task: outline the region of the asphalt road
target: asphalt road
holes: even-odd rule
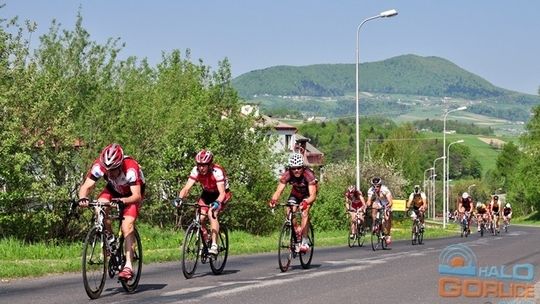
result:
[[[467,238],[457,237],[433,240],[425,240],[425,244],[413,246],[406,241],[394,242],[391,250],[373,252],[368,242],[361,248],[336,247],[330,248],[315,248],[312,268],[305,270],[301,268],[298,259],[293,260],[293,266],[286,274],[279,271],[276,253],[230,257],[224,273],[218,276],[213,275],[208,265],[199,265],[195,276],[188,280],[183,277],[179,262],[145,265],[138,290],[132,294],[126,294],[117,280],[108,280],[100,299],[89,301],[84,290],[80,274],[53,275],[40,278],[15,280],[0,283],[0,303],[20,304],[37,303],[168,303],[293,303],[297,304],[342,303],[540,303],[540,229],[536,228],[512,226],[510,233],[481,237],[475,233]],[[471,250],[467,260],[474,261],[479,273],[483,273],[483,277],[450,276],[439,273],[439,264],[447,265],[449,256],[466,256],[460,253],[463,248]],[[511,293],[513,289],[520,295],[526,290],[532,292],[533,298],[493,297],[496,292]],[[442,293],[458,293],[458,297],[442,297],[439,290],[440,281],[449,277],[455,280]],[[469,297],[465,297],[458,284],[464,284],[467,279],[472,282]],[[476,295],[474,284],[480,284],[482,291],[494,290],[486,297]],[[462,243],[465,247],[451,250],[448,246]]]

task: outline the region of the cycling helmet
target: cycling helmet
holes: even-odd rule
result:
[[[292,153],[289,157],[288,161],[288,165],[291,167],[300,167],[304,166],[304,162],[302,154],[298,153]]]
[[[506,203],[505,207],[507,208],[511,208],[511,207],[510,203]]]
[[[382,185],[382,179],[379,177],[373,177],[371,181],[371,183],[373,186]]]
[[[465,199],[469,198],[469,194],[466,192],[465,191],[462,195],[462,198]]]
[[[476,205],[477,209],[478,208],[482,206],[482,203],[481,202],[477,202]]]
[[[213,155],[212,152],[204,149],[197,153],[197,154],[195,158],[196,163],[199,164],[209,164],[211,163],[213,159]]]
[[[348,187],[347,192],[350,194],[352,194],[356,192],[357,190],[355,185],[352,185]]]
[[[496,194],[493,198],[494,200],[498,200],[499,198],[498,194],[497,196]]]
[[[122,147],[119,144],[113,143],[104,148],[100,156],[100,163],[108,170],[114,169],[119,167],[123,163],[124,155]]]
[[[414,187],[414,191],[416,194],[420,193],[420,186],[419,185],[415,185]]]

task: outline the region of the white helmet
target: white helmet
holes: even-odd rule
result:
[[[482,206],[482,203],[481,202],[477,202],[476,205],[477,209],[478,208]]]
[[[298,153],[292,153],[289,158],[288,163],[289,166],[292,167],[299,167],[304,166],[304,162],[302,154]]]
[[[464,199],[467,199],[469,196],[470,195],[466,192],[465,191],[462,195],[463,200]]]
[[[511,208],[511,207],[510,203],[506,203],[505,207],[507,208]]]

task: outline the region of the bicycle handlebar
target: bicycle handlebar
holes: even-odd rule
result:
[[[193,207],[200,210],[201,208],[206,207],[201,205],[200,205],[196,202],[187,202],[180,198],[175,198],[177,199],[172,200],[171,204],[177,208],[181,208],[182,206],[186,206]],[[216,219],[216,210],[210,207],[210,206],[205,206],[207,207],[211,210],[213,219]]]

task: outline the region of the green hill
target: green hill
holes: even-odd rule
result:
[[[528,105],[540,104],[540,97],[516,92],[497,87],[480,77],[461,68],[448,60],[438,57],[423,57],[415,55],[403,55],[378,62],[362,63],[360,69],[360,90],[372,93],[413,95],[462,98],[475,100],[482,99],[491,100],[501,103]],[[353,93],[355,89],[355,64],[318,64],[298,67],[292,66],[277,66],[245,73],[233,79],[233,85],[244,98],[250,99],[254,96],[266,95],[279,96],[310,96],[319,97],[342,96]]]

